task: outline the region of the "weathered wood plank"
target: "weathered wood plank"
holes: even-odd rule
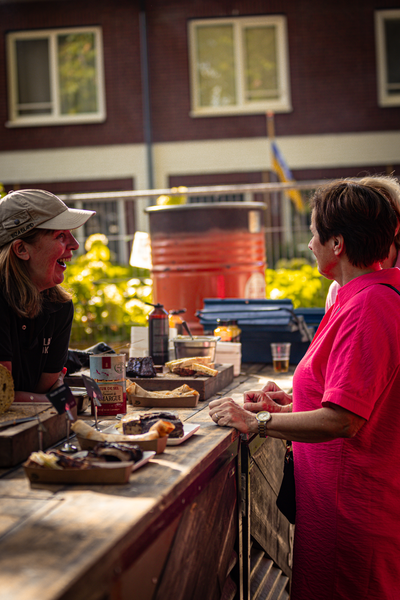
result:
[[[119,486],[82,486],[29,485],[20,467],[0,479],[0,502],[6,507],[0,520],[0,582],[1,596],[15,600],[83,600],[127,600],[135,596],[134,591],[129,595],[132,584],[138,577],[137,567],[149,569],[146,573],[164,586],[163,564],[170,560],[178,564],[176,551],[181,543],[178,531],[182,531],[183,539],[198,545],[191,552],[190,572],[187,576],[187,591],[196,583],[205,598],[231,597],[235,585],[226,575],[232,568],[232,555],[236,531],[236,509],[231,503],[236,496],[233,485],[237,478],[231,474],[238,448],[239,437],[236,431],[216,426],[208,416],[208,402],[193,409],[178,409],[180,419],[202,424],[198,432],[180,446],[168,446],[163,454],[157,456],[147,465],[132,475],[128,484]],[[229,385],[228,393],[240,397],[245,390],[257,385],[259,390],[269,371],[257,366],[249,377],[246,372]],[[153,570],[146,558],[156,553],[159,540],[160,558]],[[209,553],[204,528],[214,548]],[[166,590],[163,600],[176,599]],[[100,419],[101,426],[108,426],[110,419]],[[264,474],[259,482],[260,492],[265,483]],[[264,470],[268,461],[262,457],[260,464]],[[260,519],[262,533],[267,525]],[[276,486],[272,475],[267,478]],[[94,420],[86,414],[82,418]],[[225,472],[225,481],[219,478]],[[188,528],[183,527],[183,517]],[[145,589],[153,589],[154,583]]]
[[[276,505],[276,500],[282,477],[282,468],[285,451],[285,447],[281,440],[267,438],[265,442],[253,456],[250,474],[251,486],[250,506],[251,510],[251,534],[261,546],[286,575],[291,576],[291,531],[289,522],[280,512]]]
[[[185,600],[189,598],[201,600],[205,598],[209,600],[219,599],[226,580],[237,529],[236,510],[237,496],[234,473],[231,464],[228,464],[209,484],[182,516],[168,560],[165,567],[163,576],[154,599],[159,600],[169,597],[179,600]],[[193,573],[193,565],[196,565],[196,574]]]
[[[35,420],[13,426],[6,429],[0,430],[0,468],[12,467],[22,462],[29,456],[31,452],[39,450],[38,421]],[[66,414],[59,415],[54,408],[50,406],[44,410],[43,405],[39,405],[38,410],[40,422],[44,426],[43,437],[43,449],[47,449],[62,439],[67,435],[67,429]],[[76,418],[76,406],[72,412]]]

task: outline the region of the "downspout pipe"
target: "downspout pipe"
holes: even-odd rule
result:
[[[148,62],[147,26],[146,21],[146,4],[145,0],[141,0],[139,16],[140,51],[142,91],[143,111],[144,138],[146,147],[147,169],[148,189],[154,189],[153,157],[151,115],[150,102],[149,69]]]

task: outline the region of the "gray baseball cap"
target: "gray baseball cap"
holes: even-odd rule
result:
[[[69,208],[60,198],[49,192],[42,190],[27,190],[12,191],[0,199],[0,247],[16,239],[28,231],[34,228],[58,230],[73,230],[83,225],[96,211]]]

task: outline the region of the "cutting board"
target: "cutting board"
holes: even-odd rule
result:
[[[39,450],[38,422],[36,418],[34,420],[0,429],[0,468],[12,467],[26,460],[32,452]],[[41,422],[46,429],[43,433],[43,451],[66,437],[67,431],[66,414],[59,415],[53,407],[48,404],[36,404],[36,409]],[[25,411],[35,415],[35,410],[30,403],[21,403]],[[76,417],[76,406],[71,411],[74,417]]]
[[[214,377],[203,377],[199,376],[183,377],[170,373],[161,373],[152,378],[129,378],[129,380],[136,383],[144,389],[151,391],[172,390],[185,384],[199,392],[199,400],[203,401],[208,399],[231,383],[234,377],[233,369],[233,365],[217,365],[214,367],[218,370],[218,374]],[[83,385],[83,380],[79,373],[64,378],[65,383],[70,386],[79,386]]]

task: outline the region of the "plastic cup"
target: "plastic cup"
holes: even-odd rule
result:
[[[277,373],[282,373],[287,372],[289,368],[290,353],[291,343],[270,343],[274,371]]]

